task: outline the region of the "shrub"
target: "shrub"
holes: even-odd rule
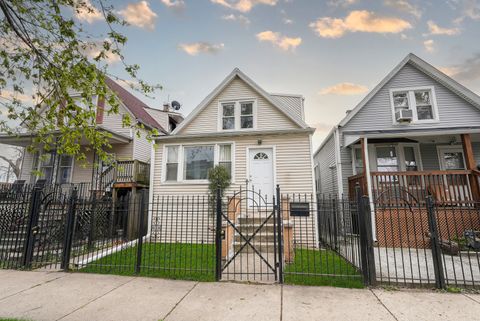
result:
[[[225,167],[218,165],[213,168],[209,170],[208,174],[209,186],[209,192],[212,197],[215,197],[217,189],[220,189],[222,197],[224,195],[224,191],[230,186],[231,182],[230,174]]]

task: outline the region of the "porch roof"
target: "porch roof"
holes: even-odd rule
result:
[[[437,128],[428,129],[422,128],[409,128],[392,130],[358,131],[343,131],[342,133],[344,137],[344,147],[347,147],[358,142],[362,138],[376,139],[395,138],[402,138],[415,140],[415,138],[421,138],[458,135],[463,134],[473,134],[474,140],[476,141],[480,141],[480,135],[474,135],[476,134],[480,134],[480,126],[474,126],[472,127]]]
[[[33,138],[38,135],[34,133],[19,133],[15,135],[1,134],[0,137],[0,144],[3,144],[15,146],[25,147],[31,144]],[[98,130],[107,132],[111,134],[109,141],[112,144],[122,144],[129,143],[132,139],[131,137],[114,132],[101,126],[97,126]],[[85,138],[81,138],[80,145],[88,145],[89,143]],[[51,134],[60,135],[60,131],[55,131]]]

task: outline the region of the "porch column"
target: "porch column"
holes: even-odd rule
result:
[[[368,194],[370,206],[371,214],[372,236],[374,241],[377,241],[376,232],[375,208],[374,201],[373,203],[372,184],[371,177],[369,160],[368,145],[368,140],[366,137],[361,139],[362,157],[364,173],[366,182],[366,187]]]
[[[462,145],[465,157],[465,161],[467,170],[476,170],[477,165],[474,157],[472,144],[471,141],[471,134],[461,134]],[[480,188],[478,179],[474,175],[469,175],[470,185],[471,187],[473,200],[480,201]]]

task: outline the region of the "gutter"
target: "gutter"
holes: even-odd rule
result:
[[[223,132],[216,132],[201,134],[175,135],[159,135],[154,137],[154,140],[159,141],[171,140],[184,139],[212,138],[219,137],[229,137],[248,136],[271,135],[297,134],[305,133],[313,134],[316,129],[308,127],[304,129],[284,130],[252,131],[245,131]]]

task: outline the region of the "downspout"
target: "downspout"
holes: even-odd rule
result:
[[[337,191],[338,197],[342,197],[344,189],[343,188],[343,175],[342,171],[341,154],[340,138],[339,127],[335,126],[334,136],[335,148],[335,159],[337,174]]]
[[[153,185],[155,166],[155,142],[156,141],[152,140],[152,144],[150,162],[149,184],[148,213],[148,226],[146,238],[149,238],[151,234],[153,210],[153,206],[154,184]]]
[[[316,187],[315,181],[316,179],[314,169],[313,151],[312,140],[312,134],[309,134],[310,161],[311,165],[310,164],[311,169],[312,183],[312,189],[313,193],[312,197],[314,201],[315,200],[314,204],[317,204],[318,207],[318,201]],[[318,222],[318,218],[317,216],[314,220],[315,228],[315,244],[318,245],[319,243],[318,234],[319,236]],[[317,210],[317,214],[318,216],[318,212]]]
[[[377,241],[376,229],[375,214],[375,205],[373,200],[372,185],[369,157],[368,142],[368,138],[366,137],[364,138],[365,152],[364,150],[365,156],[365,165],[367,184],[368,194],[370,206],[371,215],[372,237],[375,242]]]

